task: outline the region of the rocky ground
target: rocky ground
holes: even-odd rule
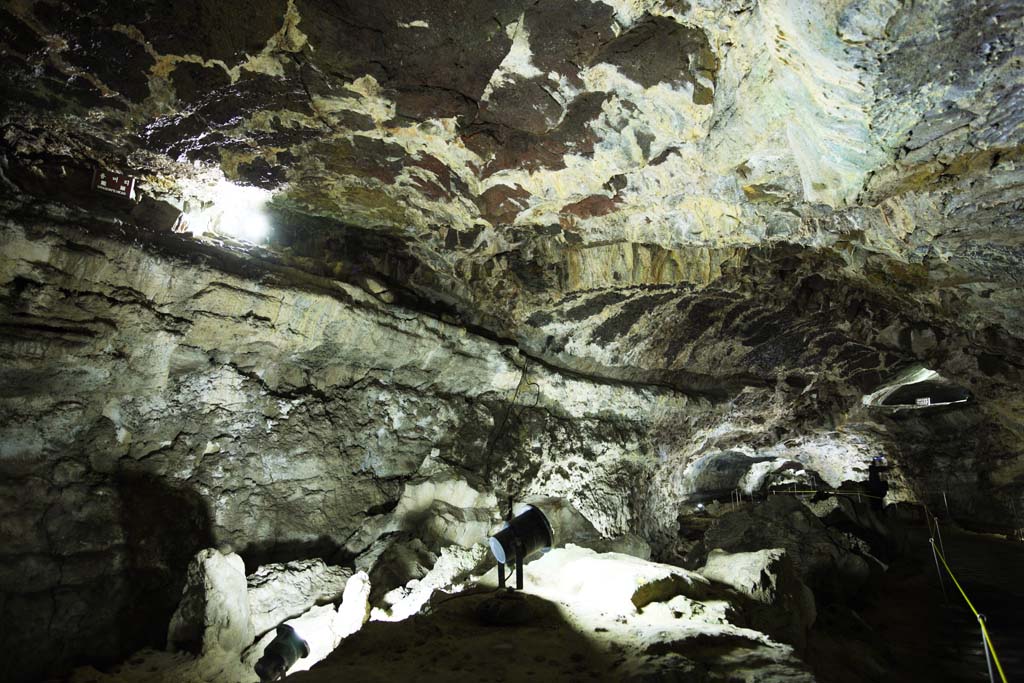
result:
[[[413,675],[420,679],[441,681],[489,677],[505,680],[647,680],[652,676],[685,680],[809,681],[813,679],[792,648],[744,625],[747,619],[737,608],[747,604],[741,596],[699,574],[617,553],[598,553],[572,545],[552,551],[527,566],[525,592],[512,594],[496,590],[494,569],[473,582],[471,588],[436,594],[422,606],[422,611],[397,622],[379,611],[358,633],[344,640],[333,653],[314,650],[309,659],[298,662],[290,679],[317,681],[351,680],[382,681]],[[105,674],[92,668],[77,672],[69,679],[77,683],[160,681],[258,680],[252,672],[253,655],[241,655],[225,643],[224,615],[231,611],[217,605],[218,619],[208,619],[207,640],[200,658],[143,652]],[[320,633],[315,607],[308,616],[288,622],[313,643]],[[777,596],[767,584],[758,597],[767,604]],[[360,600],[347,589],[341,613]],[[296,674],[321,659],[307,674]],[[809,626],[795,619],[797,629]],[[771,567],[773,581],[779,568]],[[746,563],[757,567],[758,559]]]
[[[252,667],[275,635],[272,631],[253,641],[253,634],[284,621],[309,642],[310,654],[296,662],[288,678],[302,681],[387,680],[404,677],[441,681],[486,678],[510,681],[555,680],[791,681],[974,680],[985,665],[965,605],[944,600],[934,576],[923,527],[893,508],[881,518],[847,498],[816,501],[780,495],[722,513],[704,536],[704,544],[721,546],[690,556],[701,559],[696,572],[618,552],[596,551],[569,543],[538,556],[526,565],[524,592],[498,590],[493,562],[482,546],[443,549],[431,567],[421,567],[416,577],[373,601],[370,576],[328,567],[317,561],[270,565],[245,577],[241,557],[212,549],[200,553],[190,567],[187,588],[169,628],[169,642],[189,630],[198,636],[191,653],[142,650],[117,666],[79,669],[65,680],[71,683],[258,681]],[[946,527],[943,538],[962,584],[986,610],[1005,668],[1017,666],[1020,639],[1011,616],[1017,592],[1012,575],[983,560],[994,553],[1005,567],[1024,562],[1020,545]],[[370,574],[388,585],[411,565],[409,553],[373,560]],[[546,503],[563,535],[577,538],[581,530],[550,498]],[[416,539],[392,547],[423,547]]]

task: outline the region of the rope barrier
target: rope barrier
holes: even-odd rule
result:
[[[936,545],[934,538],[930,538],[929,541],[936,556],[941,562],[953,583],[958,590],[979,623],[986,648],[986,659],[991,655],[989,666],[990,679],[992,678],[991,663],[994,662],[1002,683],[1008,683],[1007,679],[985,624],[985,617],[977,611],[953,573],[945,558]]]
[[[806,490],[784,489],[777,489],[773,491],[773,496],[781,493],[790,494],[803,494],[812,493],[816,494],[821,493],[833,495],[841,495],[861,497],[882,500],[885,498],[864,493],[840,491],[834,490]]]
[[[1002,683],[1008,682],[985,622],[985,616],[979,613],[956,578],[944,556],[944,546],[939,528],[938,519],[933,516],[925,506],[925,518],[928,525],[929,539],[936,561],[936,568],[939,575],[939,581],[945,598],[945,588],[941,573],[938,566],[940,560],[951,580],[964,599],[979,624],[982,635],[983,644],[990,680],[994,683],[993,661]],[[842,495],[862,497],[884,500],[884,497],[855,492],[845,492],[834,490],[798,490],[794,488],[788,490],[784,489],[772,490],[773,495],[780,493],[789,494],[816,494],[823,493],[831,495]],[[944,503],[948,513],[949,507],[945,491],[942,491]],[[734,506],[741,499],[734,490],[733,499]],[[936,534],[939,539],[939,546],[935,541]],[[934,517],[934,527],[931,523]]]

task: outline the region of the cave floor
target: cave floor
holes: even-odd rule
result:
[[[311,669],[290,674],[287,680],[302,683],[346,681],[375,682],[402,680],[433,681],[620,681],[643,680],[698,682],[724,681],[810,683],[812,675],[790,646],[773,641],[762,633],[732,624],[733,608],[701,576],[618,553],[599,553],[571,546],[554,550],[525,566],[525,590],[512,594],[496,588],[496,572],[493,568],[460,593],[437,593],[422,612],[397,622],[381,612]],[[251,668],[241,667],[236,654],[220,653],[192,659],[184,655],[147,651],[105,673],[89,667],[76,672],[72,683],[141,683],[256,682]],[[489,614],[522,615],[527,618],[482,619],[484,605]]]
[[[525,590],[514,595],[494,590],[496,577],[493,570],[481,578],[476,589],[440,598],[427,612],[399,622],[371,621],[313,669],[288,678],[299,683],[323,683],[354,680],[380,682],[414,678],[423,681],[621,681],[636,680],[685,681],[812,682],[810,672],[789,646],[775,643],[761,633],[732,625],[724,616],[729,608],[713,599],[665,598],[635,610],[631,597],[640,585],[638,568],[657,566],[614,553],[599,556],[582,549],[560,549],[526,565]],[[515,614],[528,605],[530,619],[516,625],[484,625],[480,617],[482,608],[495,605],[495,597],[502,612]]]
[[[412,679],[420,681],[709,681],[855,683],[861,681],[981,681],[988,680],[977,627],[960,596],[949,590],[949,604],[944,605],[924,527],[908,529],[911,553],[878,579],[866,595],[858,615],[849,610],[822,609],[807,652],[815,673],[787,647],[727,621],[727,608],[710,597],[656,600],[635,611],[629,597],[637,587],[635,560],[613,554],[598,556],[579,549],[554,551],[526,567],[526,589],[513,596],[496,590],[493,570],[464,592],[447,595],[438,593],[424,612],[400,621],[371,621],[313,668],[287,677],[296,683],[377,682]],[[969,596],[985,614],[1009,681],[1021,670],[1024,636],[1020,615],[1024,602],[1024,544],[950,528],[943,529],[948,559]],[[251,670],[239,670],[237,663],[190,661],[187,656],[144,652],[105,676],[80,670],[74,681],[162,682],[254,680]],[[528,614],[528,618],[509,625],[486,625],[481,617],[484,606],[497,604],[504,614]]]
[[[940,680],[952,682],[989,681],[978,625],[956,588],[947,580],[945,586],[948,600],[944,600],[929,545],[927,529],[921,527],[910,530],[911,548],[918,550],[911,559],[894,566],[881,580],[862,614],[888,655],[888,681]],[[1024,544],[989,535],[973,533],[945,525],[942,531],[947,560],[972,603],[987,619],[987,626],[1008,679],[1016,681],[1024,663],[1024,601]]]
[[[384,682],[414,678],[420,680],[561,681],[614,680],[609,671],[615,663],[609,652],[602,651],[584,635],[574,630],[561,616],[556,606],[533,596],[522,596],[522,605],[528,605],[532,616],[527,623],[514,626],[483,626],[477,618],[477,609],[495,594],[459,595],[436,607],[431,614],[413,617],[401,622],[369,622],[361,631],[345,641],[327,660],[309,671],[288,678],[308,682],[352,680]]]
[[[332,683],[355,680],[382,683],[396,680],[447,681],[608,681],[641,680],[701,681],[720,680],[771,681],[811,681],[797,660],[784,661],[775,648],[730,631],[671,634],[671,628],[652,629],[623,618],[603,623],[596,620],[587,633],[555,603],[527,594],[519,598],[532,612],[529,621],[520,625],[484,626],[477,615],[481,607],[494,593],[459,595],[426,614],[395,623],[370,621],[360,632],[343,642],[331,656],[310,670],[288,677],[298,683]]]

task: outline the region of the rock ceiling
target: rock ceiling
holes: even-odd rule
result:
[[[370,252],[376,271],[460,307],[506,332],[571,291],[687,283],[704,286],[745,265],[754,252],[786,244],[827,254],[838,271],[872,285],[899,286],[937,314],[1024,335],[1024,323],[1012,303],[1019,297],[1021,245],[1013,223],[1020,206],[1020,142],[1024,120],[1019,3],[1005,1],[902,3],[896,0],[719,2],[656,0],[514,2],[268,2],[89,4],[23,0],[6,4],[2,22],[8,110],[4,131],[11,180],[37,172],[35,186],[53,181],[41,161],[97,164],[142,175],[146,192],[183,206],[191,193],[176,180],[216,167],[234,182],[272,189],[274,207],[331,220],[323,230],[363,229],[411,259],[413,272]]]
[[[87,193],[94,167],[138,176],[140,193],[189,214],[216,203],[227,182],[272,192],[273,233],[257,258],[358,284],[386,299],[518,345],[523,352],[554,367],[594,376],[726,397],[745,386],[837,387],[845,406],[913,361],[934,367],[993,397],[1012,388],[1021,374],[1023,246],[1018,223],[1024,189],[1020,158],[1024,119],[1021,4],[1004,0],[953,2],[750,0],[554,0],[543,2],[259,2],[93,3],[17,0],[2,10],[4,202],[9,215],[71,215],[73,221],[131,223],[123,208]]]
[[[358,284],[383,298],[504,341],[550,366],[598,378],[657,385],[724,399],[749,386],[822,391],[816,410],[833,418],[909,363],[924,363],[993,398],[1012,393],[1021,373],[1023,246],[1018,224],[1024,190],[1021,157],[1024,117],[1021,4],[1009,1],[947,2],[754,0],[552,0],[544,2],[261,2],[91,3],[19,0],[0,9],[6,97],[2,149],[5,204],[10,215],[63,215],[71,221],[131,223],[123,207],[88,194],[94,167],[133,174],[143,195],[190,215],[216,203],[228,182],[269,191],[274,231],[256,259]],[[1006,410],[997,410],[1004,430],[1020,431]]]

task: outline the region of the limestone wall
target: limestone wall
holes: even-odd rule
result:
[[[511,348],[402,309],[387,310],[354,288],[297,286],[279,275],[250,280],[194,255],[189,258],[75,229],[5,222],[0,235],[2,394],[0,398],[0,504],[4,542],[0,563],[3,610],[5,651],[15,653],[14,671],[25,673],[77,657],[116,657],[147,643],[160,645],[189,559],[199,548],[227,543],[251,562],[334,555],[369,516],[386,511],[397,502],[404,482],[416,474],[452,467],[476,478],[489,478],[502,495],[544,486],[545,462],[567,459],[579,485],[598,477],[615,462],[636,470],[652,451],[642,425],[653,416],[689,410],[688,398],[670,391],[591,382],[532,365]],[[603,493],[576,486],[575,500],[605,533],[622,532],[633,522],[628,488],[604,487]],[[507,419],[506,409],[522,379],[518,406]]]

